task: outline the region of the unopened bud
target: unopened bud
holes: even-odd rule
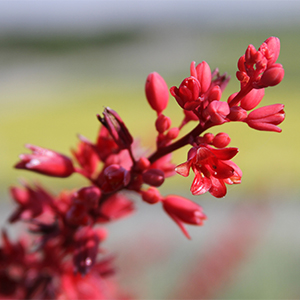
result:
[[[210,103],[206,110],[207,114],[209,115],[212,122],[216,124],[221,124],[225,122],[226,120],[225,121],[226,116],[230,113],[230,109],[227,102],[223,102],[215,100]]]
[[[171,120],[170,118],[165,116],[162,114],[160,114],[157,118],[157,119],[155,123],[156,129],[159,133],[163,133],[170,128],[171,124]]]
[[[101,176],[100,181],[101,185],[101,189],[104,193],[108,193],[116,191],[124,187],[129,183],[130,179],[130,172],[128,171],[124,168],[119,165],[115,164],[114,164],[105,168],[104,172],[103,173],[103,179]]]
[[[248,111],[251,110],[257,106],[260,102],[264,96],[264,90],[263,88],[261,89],[253,89],[244,97],[241,100],[240,106],[244,109]]]
[[[162,200],[160,199],[162,198],[158,190],[159,189],[157,189],[153,187],[149,187],[149,189],[145,191],[141,191],[142,197],[142,199],[146,202],[150,204],[154,204]]]
[[[230,108],[230,112],[228,116],[226,117],[231,121],[242,121],[247,118],[247,111],[242,108],[238,106],[234,106]]]
[[[274,86],[280,83],[282,80],[284,76],[284,70],[281,64],[274,64],[264,72],[258,84],[259,87],[263,87]]]
[[[205,135],[204,133],[203,140],[204,140],[203,143],[210,144],[212,144],[214,138],[214,134],[210,133],[206,133]]]
[[[214,137],[213,141],[213,145],[217,148],[224,148],[229,144],[231,140],[228,134],[221,132],[223,133],[219,133]]]
[[[169,98],[169,92],[168,87],[165,81],[157,72],[154,72],[149,74],[146,80],[145,89],[145,91],[148,102],[153,110],[154,110],[159,114],[167,107]]]
[[[201,88],[201,93],[205,93],[207,91],[211,84],[211,70],[207,62],[203,61],[195,67],[195,62],[192,62],[190,68],[191,76],[193,76],[197,78],[200,84]]]
[[[284,109],[284,105],[282,104],[273,104],[275,105],[271,105],[259,108],[251,112],[245,121],[248,125],[250,127],[259,130],[281,132],[281,128],[280,128],[276,125],[278,125],[284,120],[285,116]]]
[[[120,116],[113,110],[108,107],[106,107],[103,113],[103,118],[99,115],[97,115],[98,120],[105,126],[114,140],[121,149],[129,149],[133,141],[133,139],[126,126]]]
[[[179,128],[175,127],[173,128],[171,128],[168,132],[166,136],[166,137],[168,140],[172,140],[178,137],[179,133]]]
[[[164,172],[158,169],[150,169],[146,171],[145,171],[142,176],[144,183],[148,184],[152,186],[159,187],[163,183],[165,178],[164,176]]]
[[[101,195],[101,192],[99,188],[95,186],[89,186],[91,187],[86,187],[82,188],[75,193],[75,197],[81,201],[89,208],[96,208],[98,204],[98,201]]]
[[[56,177],[69,177],[75,171],[72,163],[71,159],[57,152],[47,149],[39,147],[29,144],[25,147],[29,149],[34,153],[30,154],[22,154],[18,157],[22,160],[16,164],[14,168],[20,169],[24,169],[36,172],[44,175]]]

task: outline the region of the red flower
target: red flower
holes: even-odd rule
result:
[[[28,144],[27,143],[26,147],[34,152],[31,154],[21,154],[20,157],[21,161],[15,165],[15,168],[20,169],[24,169],[33,171],[42,174],[55,177],[68,177],[74,172],[74,168],[71,160],[67,157],[57,152],[43,148]]]
[[[54,198],[46,191],[42,187],[38,185],[35,187],[31,187],[25,183],[25,188],[12,187],[10,190],[11,195],[18,205],[18,207],[10,217],[9,221],[13,223],[19,220],[29,220],[35,218],[39,216],[45,212],[49,212],[53,211],[54,207]]]
[[[190,239],[189,235],[183,224],[184,223],[192,225],[196,225],[201,226],[206,218],[205,214],[202,211],[202,207],[188,199],[175,195],[170,195],[163,199],[162,204],[163,204],[163,208],[167,213],[177,224],[184,233],[186,237]]]
[[[177,166],[175,170],[179,174],[186,177],[189,175],[190,168],[192,168],[195,174],[195,177],[191,187],[191,191],[193,195],[200,195],[209,192],[214,196],[218,198],[226,196],[226,188],[225,183],[230,184],[236,184],[241,182],[242,173],[238,166],[229,160],[237,154],[238,150],[237,148],[225,148],[217,149],[205,144],[201,144],[197,147],[193,147],[188,154],[188,161]]]
[[[102,223],[119,219],[127,216],[135,211],[134,203],[124,195],[119,193],[112,195],[102,203],[101,203],[99,211],[99,216],[97,220],[97,222]]]
[[[97,154],[95,147],[89,140],[84,137],[80,135],[79,137],[80,141],[78,145],[76,151],[75,149],[71,149],[71,151],[81,167],[83,169],[87,176],[92,177],[96,170],[98,166],[100,160]]]

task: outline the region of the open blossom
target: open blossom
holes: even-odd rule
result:
[[[32,154],[21,154],[20,157],[21,161],[15,165],[15,168],[20,169],[24,169],[33,171],[42,174],[55,177],[68,177],[74,172],[74,168],[71,160],[67,157],[57,152],[47,149],[28,144],[25,146],[32,151]]]
[[[238,150],[237,148],[225,148],[217,149],[205,144],[201,144],[197,147],[193,147],[188,154],[188,161],[177,166],[175,170],[179,174],[185,177],[189,175],[190,167],[194,171],[195,177],[191,187],[191,191],[193,195],[200,195],[206,193],[207,191],[217,198],[224,197],[226,193],[226,188],[225,183],[230,184],[236,184],[241,182],[242,171],[233,163],[229,160],[237,154]]]

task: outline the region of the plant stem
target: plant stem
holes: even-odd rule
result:
[[[148,158],[151,164],[152,163],[162,157],[192,142],[194,139],[196,137],[203,133],[206,130],[214,125],[211,121],[206,122],[203,126],[203,124],[199,123],[195,128],[180,139],[177,141],[167,146],[157,149],[153,154],[148,157]]]

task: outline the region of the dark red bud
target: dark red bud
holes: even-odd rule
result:
[[[158,187],[159,186],[163,183],[165,178],[164,176],[164,172],[158,169],[150,169],[146,171],[145,171],[142,176],[144,183],[148,184],[152,186]]]

